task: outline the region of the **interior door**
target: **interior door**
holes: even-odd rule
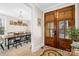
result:
[[[59,21],[58,22],[58,48],[63,49],[69,51],[70,51],[71,48],[70,43],[71,45],[71,40],[68,39],[70,39],[67,33],[67,30],[71,27],[70,22],[70,20],[61,20]]]
[[[53,47],[56,47],[56,25],[54,15],[53,13],[48,13],[50,14],[45,15],[46,20],[45,25],[45,44]]]
[[[70,47],[71,42],[72,41],[68,39],[70,39],[67,33],[67,29],[72,28],[70,29],[74,28],[75,24],[75,6],[74,5],[72,6],[67,7],[60,9],[58,9],[58,10],[46,13],[45,14],[45,44],[50,46],[62,49],[69,51],[71,51],[71,45]]]
[[[70,29],[74,28],[75,24],[74,17],[74,11],[75,13],[74,8],[72,5],[71,7],[63,8],[65,9],[58,10],[59,14],[59,18],[57,20],[57,31],[58,33],[57,38],[58,44],[58,48],[63,49],[69,51],[71,51],[71,45],[70,47],[71,42],[72,41],[68,39],[70,39],[67,33],[67,30]]]

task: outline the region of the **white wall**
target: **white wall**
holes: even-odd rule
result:
[[[16,18],[12,17],[7,17],[5,27],[6,30],[5,31],[6,33],[13,32],[26,32],[30,31],[31,28],[30,27],[31,25],[29,20],[21,19]],[[22,26],[14,25],[10,25],[10,21],[13,20],[14,21],[21,20],[28,24],[28,26]]]
[[[40,26],[38,26],[38,18],[42,19],[40,20],[43,21],[43,13],[43,12],[38,9],[38,8],[33,5],[35,4],[31,4],[32,9],[32,13],[33,17],[32,20],[32,38],[31,36],[32,41],[31,39],[32,45],[32,50],[33,52],[38,50],[43,46],[44,46],[43,31],[42,33],[43,29],[42,31],[43,27],[42,29],[43,22],[42,21],[42,25]]]
[[[79,28],[79,3],[75,4],[75,22],[76,28]]]

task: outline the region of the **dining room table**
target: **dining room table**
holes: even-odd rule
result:
[[[22,39],[22,37],[27,36],[25,37],[30,36],[32,35],[30,34],[20,34],[18,35],[6,35],[5,38],[5,47],[6,45],[8,49],[10,49],[10,45],[12,45],[12,41],[11,43],[12,40],[16,40],[16,38]],[[26,37],[26,39],[27,39],[27,38]]]

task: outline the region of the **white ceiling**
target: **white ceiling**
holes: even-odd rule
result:
[[[0,13],[3,14],[14,17],[19,17],[20,16],[20,12],[22,12],[21,15],[22,15],[24,19],[30,20],[31,18],[31,8],[30,8],[26,5],[22,3],[0,3]]]
[[[44,11],[52,7],[55,7],[60,5],[64,3],[35,3],[35,7],[36,5],[40,10]]]

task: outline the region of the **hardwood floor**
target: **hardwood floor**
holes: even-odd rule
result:
[[[57,51],[63,55],[64,56],[70,56],[71,54],[71,52],[66,51],[59,49],[47,46],[46,45],[43,49],[39,49],[38,51],[32,53],[31,48],[31,44],[30,43],[28,44],[24,44],[24,46],[20,47],[22,46],[18,46],[18,48],[11,48],[10,50],[0,51],[0,56],[40,56],[43,52],[44,50],[48,49],[52,49]],[[77,55],[79,55],[78,53]]]
[[[23,44],[22,48],[21,46],[18,46],[16,49],[15,47],[8,49],[10,50],[7,49],[3,51],[0,51],[0,55],[3,56],[24,56],[28,55],[26,54],[31,55],[28,51],[32,52],[31,51],[31,47],[30,49],[31,45],[30,43],[26,44]]]

